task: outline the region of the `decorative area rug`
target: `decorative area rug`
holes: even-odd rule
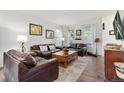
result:
[[[59,67],[59,76],[57,80],[54,81],[56,82],[76,82],[80,76],[81,74],[85,69],[90,61],[89,57],[87,56],[83,57],[78,57],[78,60],[68,65],[68,68]]]

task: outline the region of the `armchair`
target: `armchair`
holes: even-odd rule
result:
[[[22,53],[15,50],[10,50],[13,52],[5,52],[4,55],[4,73],[6,81],[19,82],[49,82],[54,80],[57,79],[59,71],[58,73],[58,66],[59,64],[57,59],[54,59],[46,60],[40,57],[30,57],[35,59],[36,63],[34,66],[29,68],[22,60],[26,55],[22,54]],[[28,62],[31,64],[31,60],[25,60]]]
[[[70,49],[74,50],[78,52],[78,56],[85,56],[83,55],[87,54],[87,45],[82,43],[74,43],[70,45],[69,49]]]

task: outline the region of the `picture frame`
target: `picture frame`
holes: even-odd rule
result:
[[[114,30],[109,30],[109,35],[114,35],[114,33],[115,35]]]
[[[76,32],[76,36],[81,36],[81,29],[77,29]]]
[[[42,34],[42,25],[40,25],[29,23],[29,34],[32,35],[36,35],[41,36]]]
[[[46,29],[46,39],[54,39],[54,31],[52,30]]]

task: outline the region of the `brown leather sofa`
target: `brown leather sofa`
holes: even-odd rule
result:
[[[74,50],[78,52],[78,56],[83,56],[88,53],[86,53],[87,51],[87,45],[82,43],[74,43],[70,44],[70,45],[69,49]]]
[[[22,61],[22,57],[26,56],[24,54],[24,53],[19,52],[15,50],[11,50],[9,51],[4,53],[4,70],[5,80],[11,82],[49,82],[57,79],[58,78],[59,70],[58,66],[59,64],[57,59],[53,59],[47,60],[43,58],[35,56],[35,57],[30,56],[35,59],[36,63],[31,67],[27,66],[27,64],[23,63],[26,61]],[[30,61],[29,64],[31,65]]]
[[[48,48],[46,44],[40,44],[38,45],[34,45],[30,47],[30,50],[35,52],[36,54],[37,52],[37,56],[42,57],[46,59],[51,59],[52,57],[52,55],[50,51],[48,51]],[[47,51],[42,51],[40,50],[40,46],[46,46],[47,47]]]
[[[54,53],[60,51],[60,49],[56,49],[58,48],[54,45],[56,44],[37,44],[39,45],[34,45],[30,47],[30,50],[36,52],[38,56],[42,57],[46,59],[51,59],[52,57],[52,53]],[[42,49],[40,49],[40,46],[47,46],[47,51],[42,51]],[[49,46],[54,46],[54,49],[50,49],[51,47]]]

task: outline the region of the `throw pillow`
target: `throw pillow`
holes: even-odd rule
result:
[[[48,47],[46,46],[40,46],[40,51],[48,51]]]
[[[11,49],[13,50],[9,50],[8,53],[10,55],[17,60],[24,63],[28,68],[34,67],[36,65],[36,61],[34,57],[31,55],[26,54],[28,53],[22,53],[18,51]]]
[[[53,45],[49,45],[50,50],[56,49],[57,48]]]
[[[30,68],[35,66],[37,62],[36,61],[34,57],[30,55],[26,56],[22,62],[28,67]]]

